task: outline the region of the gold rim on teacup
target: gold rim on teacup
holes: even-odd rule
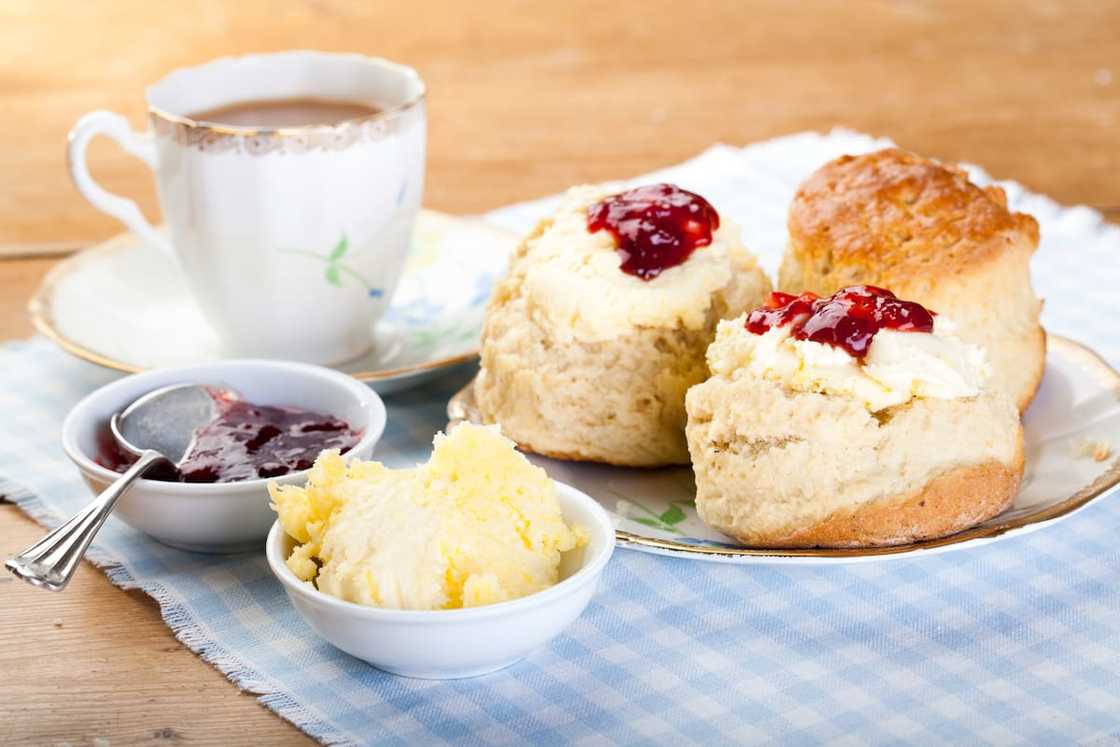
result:
[[[376,141],[396,132],[408,115],[426,101],[426,88],[422,88],[417,95],[404,102],[365,116],[353,118],[329,125],[309,125],[273,128],[244,127],[208,122],[170,113],[154,105],[148,104],[148,114],[156,137],[170,137],[177,143],[209,152],[225,152],[231,150],[242,150],[252,155],[281,151],[288,152],[305,152],[313,150],[340,150],[360,142]]]
[[[301,152],[312,150],[339,150],[355,143],[378,140],[397,131],[408,118],[426,103],[427,86],[414,69],[384,59],[347,54],[293,50],[293,51],[223,58],[202,65],[173,72],[148,89],[147,111],[155,136],[174,138],[174,142],[208,151],[242,150],[241,143],[245,143],[244,151],[254,155],[276,151]],[[413,79],[418,91],[403,101],[386,107],[374,113],[327,125],[319,124],[279,127],[256,127],[222,124],[173,113],[166,108],[151,103],[151,91],[176,75],[203,69],[216,64],[243,61],[251,58],[286,57],[295,54],[308,54],[340,60],[345,59],[396,68]]]

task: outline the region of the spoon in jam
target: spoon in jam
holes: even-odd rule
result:
[[[121,450],[137,458],[135,463],[78,514],[46,535],[43,539],[6,561],[5,565],[12,573],[33,585],[59,592],[67,585],[91,542],[111,512],[118,498],[126,492],[135,480],[155,466],[168,463],[178,468],[190,451],[197,429],[212,421],[218,414],[219,400],[238,399],[234,393],[196,384],[178,384],[157,389],[140,397],[121,412],[114,414],[110,422],[110,432]]]

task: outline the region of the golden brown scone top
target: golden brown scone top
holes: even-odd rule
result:
[[[917,276],[954,273],[971,264],[981,262],[1013,245],[1038,246],[1038,224],[1032,216],[1008,211],[1005,192],[999,187],[980,188],[969,181],[964,171],[894,148],[859,156],[844,156],[822,166],[799,187],[789,213],[790,250],[809,276],[832,277],[839,283],[860,282],[889,286],[906,284]]]

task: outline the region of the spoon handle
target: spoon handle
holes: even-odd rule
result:
[[[146,449],[134,464],[79,513],[49,533],[41,540],[6,561],[5,567],[28,583],[53,591],[61,591],[68,583],[91,542],[111,512],[118,498],[153,464],[168,460],[161,453]]]

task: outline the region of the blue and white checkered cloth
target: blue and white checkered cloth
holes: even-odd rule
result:
[[[854,566],[729,566],[665,558],[626,550],[616,553],[587,612],[559,639],[507,670],[478,679],[442,682],[403,679],[380,672],[320,641],[299,619],[260,554],[207,557],[166,548],[111,520],[98,538],[93,556],[119,585],[142,588],[159,601],[164,619],[182,641],[286,719],[323,743],[597,744],[810,742],[877,743],[1120,744],[1120,500],[1104,500],[1043,531],[962,552]],[[57,442],[59,425],[70,405],[114,375],[71,359],[40,338],[0,349],[0,470],[9,494],[30,514],[50,524],[73,512],[90,497]],[[1047,324],[1055,331],[1083,340],[1120,364],[1120,335],[1100,311],[1118,308],[1110,296],[1120,284],[1120,232],[1084,209],[1065,210],[1014,188],[1012,199],[1040,217],[1047,240],[1036,262],[1037,285],[1048,298]],[[834,152],[866,150],[875,142],[843,131],[826,137],[800,136],[742,151],[725,148],[657,177],[675,178],[711,197],[733,175],[756,168],[768,149],[789,164],[789,179],[758,170],[779,192]],[[428,386],[389,397],[389,426],[375,456],[392,465],[411,464],[426,458],[432,435],[445,424],[445,401],[473,372],[461,369]],[[519,228],[541,205],[495,214],[497,221]],[[780,228],[770,241],[752,242],[770,268],[780,250]],[[751,209],[745,196],[737,222],[747,228]]]

